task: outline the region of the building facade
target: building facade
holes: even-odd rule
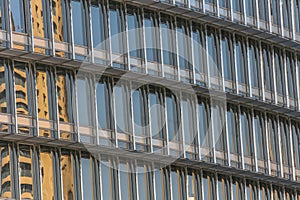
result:
[[[300,200],[300,16],[300,0],[129,0],[123,1],[91,0],[0,0],[0,198],[9,199],[80,200],[102,199],[125,200],[163,199],[212,200],[274,200]]]

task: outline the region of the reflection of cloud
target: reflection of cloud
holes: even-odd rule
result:
[[[147,82],[146,85],[154,85],[169,90],[174,96],[176,100],[175,103],[178,113],[174,117],[178,120],[173,132],[174,136],[172,140],[167,140],[168,118],[167,105],[164,99],[161,103],[152,105],[148,108],[148,112],[147,116],[155,116],[158,111],[161,115],[159,123],[154,128],[149,125],[157,119],[149,119],[151,122],[144,124],[136,124],[132,118],[133,117],[130,113],[128,123],[134,122],[133,126],[140,130],[147,130],[151,132],[152,144],[154,147],[156,138],[160,138],[163,132],[162,141],[162,149],[154,150],[154,153],[168,152],[173,155],[173,160],[165,164],[170,164],[178,158],[183,156],[183,151],[188,152],[193,148],[201,146],[201,156],[207,156],[211,157],[214,148],[220,140],[220,135],[225,132],[224,128],[226,103],[225,93],[218,91],[222,88],[222,73],[218,64],[215,59],[208,56],[207,60],[201,62],[210,63],[209,68],[213,77],[210,77],[212,81],[213,85],[219,85],[212,90],[209,90],[209,95],[208,100],[215,100],[219,99],[220,103],[214,112],[208,110],[207,112],[212,114],[207,114],[208,120],[206,132],[203,139],[205,141],[200,141],[202,146],[193,142],[198,141],[199,133],[196,128],[198,122],[195,120],[200,116],[197,116],[197,95],[191,84],[185,84],[186,89],[182,91],[190,96],[193,102],[193,108],[195,112],[193,117],[194,121],[195,130],[190,134],[189,141],[184,141],[185,135],[181,135],[181,139],[177,137],[177,134],[182,134],[184,130],[184,120],[180,117],[183,113],[180,109],[182,105],[182,101],[181,96],[177,89],[171,84],[162,84],[163,78],[157,78],[151,82]],[[133,67],[138,67],[142,68],[153,63],[160,67],[156,68],[162,71],[165,77],[169,75],[177,80],[180,75],[180,81],[187,82],[192,82],[193,73],[193,59],[188,45],[197,45],[198,50],[202,53],[206,51],[198,41],[183,33],[168,29],[164,30],[154,27],[146,27],[143,29],[132,29],[127,32],[113,35],[110,40],[115,42],[127,35],[131,38],[132,34],[141,38],[140,33],[152,34],[156,36],[165,31],[181,40],[177,50],[171,45],[166,45],[160,48],[157,47],[157,41],[146,42],[144,47],[142,43],[136,44],[129,44],[123,47],[119,46],[123,49],[117,53],[113,51],[111,57],[111,62],[114,66],[123,67],[129,62],[131,68],[135,71]],[[129,79],[126,72],[114,82],[114,87],[120,86]],[[166,62],[166,60],[162,63],[157,60],[145,60],[144,55],[154,58],[153,53],[158,53],[158,59],[172,59],[172,62]],[[109,39],[95,46],[96,49],[103,49],[104,44],[110,44]],[[171,145],[166,145],[166,143],[177,146],[178,154],[171,153],[172,149]],[[142,87],[146,83],[140,83],[133,86],[132,91]],[[118,124],[118,120],[116,120],[116,127],[124,127],[124,124]],[[109,53],[108,48],[102,52],[105,55]],[[79,69],[77,75],[82,74]],[[107,69],[112,66],[103,66]],[[118,112],[114,118],[119,117]],[[141,138],[148,136],[137,136]],[[111,146],[116,147],[112,142]],[[135,41],[143,41],[138,39]],[[172,43],[175,41],[167,41]],[[106,72],[102,70],[100,73]],[[159,94],[164,95],[164,92]]]

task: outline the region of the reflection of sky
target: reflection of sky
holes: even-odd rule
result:
[[[90,163],[90,159],[88,158],[82,158],[81,162],[82,166],[82,174],[83,192],[83,199],[85,200],[89,200],[93,199],[93,192],[92,187],[93,187],[91,183],[92,183],[91,176],[91,171],[90,173],[91,168]]]
[[[88,105],[90,104],[88,97],[87,90],[88,89],[86,81],[81,79],[77,79],[77,83],[78,99],[78,107],[79,121],[80,125],[84,125],[87,126],[90,124],[89,121],[89,113],[91,112]]]

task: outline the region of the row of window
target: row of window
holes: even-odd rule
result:
[[[219,17],[228,19],[233,21],[238,22],[245,24],[249,26],[255,27],[275,33],[286,37],[293,38],[293,32],[294,30],[296,40],[299,40],[300,27],[299,22],[299,12],[300,14],[299,0],[231,0],[204,0],[206,1],[198,0],[191,0],[189,1],[191,9],[199,9],[209,14],[218,15]],[[180,0],[175,0],[175,3],[183,3],[183,2],[187,5],[188,1]]]
[[[28,199],[84,199],[88,200],[97,199],[176,199],[214,200],[241,199],[253,200],[257,199],[264,200],[276,199],[296,200],[300,199],[300,195],[297,191],[266,183],[218,174],[211,172],[167,165],[139,160],[130,159],[121,157],[114,157],[106,155],[91,155],[85,152],[66,149],[59,149],[43,146],[37,147],[20,144],[15,144],[0,142],[0,197],[5,198]]]
[[[298,121],[274,114],[224,102],[216,97],[206,98],[186,90],[180,91],[169,88],[106,76],[94,75],[80,71],[75,75],[74,71],[58,67],[52,67],[40,64],[33,65],[19,61],[1,60],[0,74],[1,130],[3,132],[36,135],[43,137],[50,137],[128,149],[207,161],[254,171],[258,171],[275,176],[283,177],[298,181],[300,177],[300,162],[299,158],[300,148],[300,126]]]
[[[52,16],[54,31],[55,51],[57,56],[67,56],[71,51],[70,45],[63,46],[71,42],[71,33],[68,21],[72,12],[74,35],[73,39],[75,44],[74,50],[76,58],[83,59],[82,55],[88,55],[88,44],[93,46],[93,56],[95,62],[119,68],[162,76],[168,78],[233,92],[268,101],[294,109],[298,107],[298,95],[297,90],[299,86],[298,73],[300,58],[293,52],[250,39],[205,25],[205,26],[179,18],[145,9],[141,9],[133,6],[111,1],[108,3],[100,1],[93,1],[88,6],[85,1],[73,0],[70,5],[64,0],[60,2],[52,1]],[[49,25],[42,17],[47,17],[41,8],[48,5],[47,0],[40,2],[31,1],[32,10],[37,12],[37,16],[33,16],[34,23],[43,23]],[[91,28],[86,27],[88,23],[84,19],[88,16],[87,9],[91,11]],[[18,6],[12,6],[15,8],[28,5],[21,0],[12,0],[11,3],[18,2]],[[51,29],[40,25],[44,32]],[[41,37],[50,39],[49,34],[43,34]],[[91,30],[92,40],[89,39],[88,30]],[[19,22],[18,28],[25,23]],[[16,23],[21,20],[12,20]],[[42,42],[34,42],[38,45]],[[24,29],[20,28],[19,32]],[[37,45],[36,49],[40,49]]]

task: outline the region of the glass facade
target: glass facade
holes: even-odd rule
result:
[[[2,0],[0,7],[0,197],[16,199],[172,199],[218,200],[259,199],[300,199],[300,121],[299,117],[300,103],[300,55],[297,45],[300,40],[300,29],[299,20],[300,12],[298,0],[190,0],[158,1],[150,6],[142,6],[137,2],[97,0]]]

